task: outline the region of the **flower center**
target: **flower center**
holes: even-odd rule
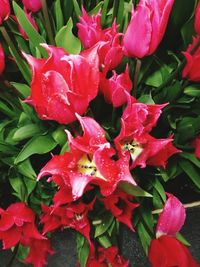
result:
[[[90,155],[84,154],[80,160],[78,162],[77,167],[78,165],[78,170],[81,174],[93,176],[96,176],[103,179],[104,180],[106,180],[97,169],[97,168],[94,162],[89,156]]]
[[[129,151],[131,156],[131,158],[134,162],[136,160],[138,156],[142,153],[143,149],[141,145],[137,142],[133,140],[132,141],[128,141],[127,143],[127,141],[122,144],[122,150],[125,151]]]

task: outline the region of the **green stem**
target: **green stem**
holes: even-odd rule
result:
[[[137,92],[137,88],[139,76],[140,72],[141,66],[142,61],[140,59],[136,59],[136,63],[134,75],[134,96],[136,96]]]
[[[55,45],[55,42],[53,34],[51,25],[48,11],[46,0],[42,0],[42,9],[44,17],[46,30],[49,38],[50,43],[53,45]]]

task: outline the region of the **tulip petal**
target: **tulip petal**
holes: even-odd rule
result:
[[[165,204],[162,212],[159,217],[158,224],[157,222],[156,234],[157,238],[163,235],[170,235],[175,236],[177,232],[179,232],[183,225],[184,224],[186,215],[184,206],[182,204],[176,197],[170,194]]]

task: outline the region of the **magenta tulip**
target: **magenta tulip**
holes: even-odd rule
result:
[[[42,7],[42,5],[41,0],[22,0],[23,3],[25,8],[30,11],[34,12],[38,12]]]
[[[127,56],[132,57],[142,58],[149,55],[153,54],[157,48],[161,41],[164,35],[166,28],[168,20],[174,1],[175,0],[140,0],[140,1],[135,11],[134,8],[132,12],[132,17],[130,22],[126,30],[123,41],[125,53]]]
[[[198,35],[200,35],[200,1],[199,1],[195,11],[195,20],[194,24],[195,30]]]
[[[10,13],[10,5],[9,0],[0,0],[0,25],[2,24],[4,20],[5,20],[9,17]]]

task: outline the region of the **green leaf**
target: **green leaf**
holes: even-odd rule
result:
[[[186,173],[196,186],[200,189],[200,175],[199,170],[196,169],[194,165],[187,160],[183,159],[182,158],[179,162],[180,167],[182,168],[185,173]]]
[[[146,254],[148,254],[148,250],[151,240],[151,238],[146,229],[142,223],[139,223],[138,226],[137,231],[138,229],[138,234],[141,241],[143,247]]]
[[[191,246],[191,245],[183,236],[183,235],[178,232],[176,235],[176,238],[182,243],[187,246]]]
[[[102,11],[101,20],[101,24],[104,25],[106,24],[106,20],[107,10],[109,2],[109,0],[104,0]]]
[[[81,267],[85,267],[86,265],[89,254],[89,248],[87,240],[81,235],[82,234],[77,233],[77,247],[79,262],[80,260],[80,265]]]
[[[26,98],[30,95],[30,87],[28,85],[20,83],[12,82],[11,83],[16,89],[20,94],[22,94],[23,97]]]
[[[23,179],[21,177],[17,177],[15,178],[9,178],[9,181],[11,185],[15,192],[13,194],[19,198],[22,202],[26,201],[27,192],[26,189],[26,184],[25,186]]]
[[[199,168],[200,168],[200,159],[197,158],[193,153],[183,152],[179,154],[180,156],[181,157],[182,157],[189,160],[190,161]]]
[[[88,13],[89,16],[94,15],[96,15],[101,8],[104,2],[105,1],[102,1],[100,2],[90,11]]]
[[[184,92],[185,94],[190,96],[199,97],[200,95],[200,85],[191,85],[189,86],[185,88],[184,87]]]
[[[52,136],[54,139],[61,147],[64,146],[67,140],[67,137],[65,131],[64,132],[65,127],[63,126],[59,126],[52,134]]]
[[[95,238],[105,233],[108,229],[112,223],[114,219],[114,218],[111,213],[107,213],[105,214],[101,217],[102,223],[97,225],[95,229],[95,236],[94,236]]]
[[[74,35],[72,31],[73,26],[73,22],[71,18],[70,18],[66,26],[62,27],[57,34],[55,38],[56,44],[56,45],[65,49],[65,51],[69,53],[70,54],[79,54],[81,50],[81,44],[80,40],[76,37]]]
[[[158,179],[154,179],[153,184],[154,187],[157,191],[161,197],[164,203],[166,201],[166,197],[165,190],[163,186]]]
[[[32,137],[37,134],[40,133],[41,129],[40,128],[37,124],[28,124],[16,130],[13,136],[13,140],[16,141],[21,141],[28,138]]]
[[[44,154],[54,149],[57,144],[54,140],[50,135],[46,135],[42,136],[38,136],[34,137],[28,142],[25,145],[18,155],[15,161],[15,164],[19,164],[18,163],[23,161],[29,157],[34,154]]]
[[[111,246],[112,246],[112,245],[109,239],[106,235],[101,235],[103,236],[99,236],[98,239],[99,243],[104,247],[107,248]]]
[[[73,0],[74,9],[77,17],[79,20],[79,18],[82,14],[81,10],[77,1],[78,0]]]
[[[138,100],[138,102],[148,104],[155,104],[154,100],[152,98],[151,94],[145,94],[141,96],[140,96]]]
[[[138,186],[134,186],[130,184],[125,182],[121,182],[118,186],[121,190],[131,195],[136,196],[148,197],[152,197],[152,195],[145,191],[141,188]]]
[[[14,11],[19,23],[22,27],[23,29],[26,33],[29,38],[29,41],[33,43],[32,44],[40,50],[41,54],[45,57],[49,56],[48,55],[45,49],[40,46],[41,43],[46,43],[46,41],[35,29],[32,25],[27,18],[25,13],[21,7],[14,1],[13,2],[13,7]]]
[[[56,0],[54,8],[56,21],[56,28],[58,32],[61,29],[64,24],[64,20],[62,10],[61,4],[60,0]]]
[[[32,179],[32,180],[36,181],[36,174],[33,168],[32,167],[32,166],[29,159],[27,159],[17,165],[17,168],[20,173],[28,178]]]

